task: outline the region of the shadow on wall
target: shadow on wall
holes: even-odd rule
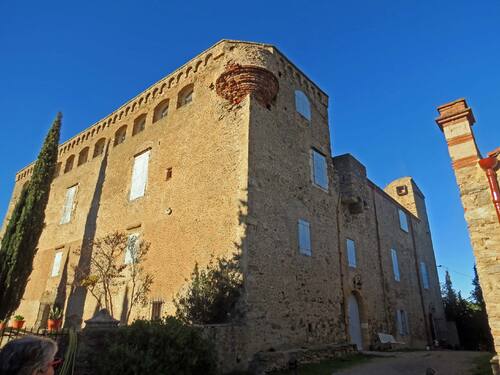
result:
[[[93,196],[91,202],[90,208],[86,219],[83,239],[81,247],[81,252],[78,263],[78,268],[84,271],[88,271],[90,266],[90,260],[92,253],[92,244],[95,238],[98,213],[100,208],[100,203],[107,165],[108,160],[109,140],[106,145],[97,178]],[[86,288],[79,286],[72,286],[67,305],[66,312],[66,319],[65,326],[78,329],[81,327],[85,304],[87,295]]]

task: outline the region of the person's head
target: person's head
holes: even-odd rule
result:
[[[52,340],[47,338],[32,336],[28,336],[14,340],[6,344],[4,348],[0,351],[0,374],[11,375],[53,375],[55,371],[53,367],[57,361],[54,361],[54,357],[57,351],[57,344]]]

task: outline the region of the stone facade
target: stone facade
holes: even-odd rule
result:
[[[459,189],[462,203],[476,262],[478,274],[486,304],[489,322],[495,345],[496,352],[500,353],[500,292],[498,286],[500,279],[500,197],[494,186],[498,189],[498,178],[496,174],[500,149],[490,152],[487,157],[482,157],[477,147],[472,129],[475,120],[471,110],[464,99],[460,99],[443,105],[438,108],[439,116],[436,121],[445,136]]]
[[[155,277],[151,299],[164,301],[162,313],[173,313],[172,298],[186,282],[196,261],[203,267],[212,255],[224,257],[238,251],[242,256],[244,317],[237,331],[238,353],[231,353],[241,367],[247,367],[255,353],[320,345],[340,345],[351,342],[354,330],[360,329],[359,347],[366,348],[379,345],[378,333],[392,333],[401,345],[421,347],[447,335],[424,197],[413,180],[408,177],[394,181],[383,190],[367,179],[365,167],[350,154],[331,158],[327,95],[273,46],[224,40],[218,43],[84,131],[60,146],[60,172],[53,182],[46,212],[46,226],[40,239],[33,272],[18,312],[29,322],[41,323],[43,306],[57,301],[65,305],[66,320],[77,324],[93,315],[95,303],[90,296],[72,286],[72,266],[82,261],[73,253],[93,239],[117,230],[138,234],[152,244],[146,267]],[[132,170],[135,156],[149,150],[146,194],[130,201]],[[60,224],[67,190],[73,186],[78,186],[69,223]],[[29,178],[32,166],[18,172],[6,220],[10,214],[22,186]],[[299,220],[309,223],[310,256],[299,252]],[[314,157],[325,163],[326,181],[314,183],[317,164]],[[61,270],[51,277],[54,256],[62,251]],[[348,264],[348,239],[355,250],[355,264]],[[116,296],[115,306],[122,306],[126,298],[124,293]],[[150,307],[137,312],[136,316],[150,316]],[[394,268],[395,255],[398,277]]]

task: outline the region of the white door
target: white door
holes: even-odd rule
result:
[[[361,327],[360,322],[359,309],[356,297],[351,294],[348,300],[348,309],[349,329],[350,341],[352,344],[356,344],[358,350],[362,350],[362,338]]]

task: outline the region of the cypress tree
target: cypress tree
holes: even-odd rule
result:
[[[18,307],[22,297],[29,277],[32,271],[32,267],[38,241],[44,226],[45,210],[49,195],[50,187],[56,167],[62,114],[58,113],[46,137],[34,167],[31,179],[22,190],[6,228],[0,247],[0,319],[4,319],[10,316]]]

